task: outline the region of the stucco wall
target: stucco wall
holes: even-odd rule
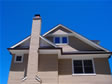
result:
[[[112,78],[110,74],[109,66],[107,58],[95,58],[94,60],[96,75],[82,75],[78,76],[80,75],[75,76],[77,75],[72,75],[72,67],[71,63],[72,65],[72,60],[68,59],[63,59],[59,60],[59,84],[112,84]]]
[[[22,80],[22,77],[23,79],[25,75],[26,77],[27,64],[28,60],[27,62],[28,58],[28,56],[26,53],[23,57],[23,62],[21,63],[14,63],[15,56],[13,53],[12,58],[12,60],[9,74],[8,84],[20,84]]]

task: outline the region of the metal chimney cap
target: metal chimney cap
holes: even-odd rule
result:
[[[40,14],[35,14],[35,16],[40,16]]]

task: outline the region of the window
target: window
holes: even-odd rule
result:
[[[93,74],[94,73],[93,64],[92,60],[73,60],[73,73],[76,74]]]
[[[57,44],[67,44],[68,42],[68,37],[64,36],[60,36],[58,37],[54,37],[54,43]]]
[[[22,63],[23,61],[23,56],[21,55],[16,55],[15,57],[15,61],[13,62],[18,63]]]
[[[55,37],[55,43],[60,43],[60,37]]]
[[[62,43],[67,43],[67,37],[62,37]]]
[[[74,73],[83,73],[82,62],[81,60],[74,60]]]

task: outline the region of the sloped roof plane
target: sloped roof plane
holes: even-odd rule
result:
[[[107,52],[108,52],[110,51],[106,49],[101,46],[90,40],[89,40],[83,36],[73,31],[66,27],[61,24],[58,25],[44,34],[44,35],[39,37],[49,44],[56,48],[57,46],[53,43],[47,39],[45,38],[44,37],[48,35],[48,34],[52,32],[61,26],[63,28],[68,31],[69,31],[69,33],[78,38],[84,42],[99,50],[103,50]],[[28,36],[28,37],[21,41],[9,48],[15,48],[23,43],[31,38],[31,36]],[[68,34],[66,32],[63,33]],[[58,32],[60,32],[59,30]],[[61,30],[61,32],[62,32],[62,31]],[[57,33],[57,32],[56,31],[56,33]]]
[[[31,36],[26,37],[24,40],[23,40],[12,46],[9,48],[13,48],[13,49],[21,45],[23,46],[23,47],[25,46],[21,44],[23,44],[28,41],[31,41],[30,40]],[[57,46],[42,36],[40,36],[40,40],[41,39],[48,44],[54,47],[58,47]],[[29,47],[29,44],[26,45],[28,45],[27,48]],[[49,45],[44,44],[47,46]],[[31,42],[29,42],[29,43],[30,43]],[[21,47],[20,46],[20,48],[21,48]]]
[[[43,37],[47,36],[48,34],[60,27],[60,26],[69,31],[76,37],[80,39],[81,40],[86,43],[99,50],[100,49],[104,50],[104,51],[108,52],[110,51],[106,49],[101,46],[90,40],[89,40],[83,36],[73,31],[66,27],[61,24],[58,25],[44,34],[43,33]]]

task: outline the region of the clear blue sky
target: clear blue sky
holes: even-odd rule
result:
[[[8,48],[29,35],[30,35],[31,31],[32,23],[32,18],[34,15],[35,14],[40,14],[42,18],[42,27],[41,34],[45,33],[46,32],[58,24],[62,24],[75,31],[91,40],[100,40],[101,42],[100,44],[104,47],[112,51],[112,1],[110,0],[65,0],[53,0],[55,1],[47,0],[16,0],[18,1],[12,0],[5,0],[0,2],[1,9],[0,10],[0,30],[1,28],[0,33],[0,84],[7,84],[9,69],[11,61],[11,56],[9,52],[8,52],[6,48]],[[112,56],[110,60],[109,58],[111,68],[112,66]]]

